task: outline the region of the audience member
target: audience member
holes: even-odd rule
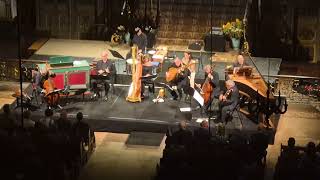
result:
[[[288,179],[294,179],[297,175],[298,165],[299,157],[300,159],[299,151],[295,146],[295,140],[292,136],[288,139],[288,143],[287,147],[284,147],[279,158],[276,166],[276,170],[274,176],[275,180]]]
[[[301,177],[303,177],[303,179],[308,180],[319,179],[320,160],[316,153],[316,146],[314,142],[309,142],[306,147],[305,153],[303,155],[300,161],[299,168],[301,173]]]
[[[192,133],[191,131],[187,129],[187,125],[186,121],[180,121],[179,126],[179,130],[173,133],[171,139],[172,137],[172,144],[177,145],[181,145],[186,147],[190,146],[190,145],[192,141]]]
[[[78,112],[76,116],[77,121],[76,122],[73,127],[73,131],[75,136],[76,136],[81,140],[83,140],[87,145],[89,142],[89,133],[90,129],[88,124],[85,122],[83,122],[83,116],[82,112]]]
[[[59,119],[56,120],[56,126],[58,129],[59,130],[63,132],[66,132],[67,133],[71,131],[71,123],[69,119],[67,117],[67,112],[66,110],[62,110],[60,113],[60,115]]]
[[[5,104],[3,107],[3,112],[0,116],[0,129],[4,130],[5,131],[10,134],[11,133],[12,133],[15,127],[15,119],[10,109],[10,108],[9,104]]]
[[[35,127],[35,123],[31,118],[31,112],[28,110],[24,112],[24,117],[23,115],[24,119],[24,128],[29,129],[29,128],[33,128]]]
[[[46,109],[45,112],[45,117],[40,119],[39,121],[40,125],[41,125],[47,128],[51,128],[54,127],[55,123],[54,125],[54,121],[52,115],[53,117],[53,111],[50,109]]]
[[[197,144],[199,144],[208,143],[208,142],[210,138],[209,129],[209,125],[208,121],[204,120],[200,123],[200,128],[198,128],[198,129],[194,131],[194,139]]]
[[[45,117],[40,120],[32,121],[30,110],[23,112],[24,117],[23,126],[27,131],[16,127],[15,123],[13,123],[15,120],[10,111],[9,105],[4,105],[4,111],[0,117],[0,143],[5,145],[0,148],[0,154],[2,154],[0,168],[2,173],[1,175],[2,179],[65,179],[77,179],[78,174],[81,167],[86,161],[87,156],[83,155],[83,154],[93,150],[94,146],[93,143],[89,144],[93,140],[89,140],[89,125],[81,121],[83,117],[82,113],[78,113],[77,116],[78,121],[75,126],[79,133],[80,138],[74,138],[72,129],[67,118],[65,110],[61,112],[59,120],[57,122],[57,128],[55,128],[53,117],[53,111],[49,109],[45,110]],[[83,151],[79,145],[82,145],[84,140],[87,142],[89,148],[87,151]],[[7,133],[7,130],[11,130],[14,129],[14,134]],[[69,128],[70,132],[68,133],[64,133],[62,132]],[[94,139],[94,134],[91,134],[90,138]],[[54,130],[50,130],[53,126]]]
[[[299,156],[299,151],[295,146],[295,139],[292,137],[291,136],[288,140],[288,144],[287,148],[284,149],[281,155],[285,160],[290,160],[288,159],[294,160],[298,160]]]

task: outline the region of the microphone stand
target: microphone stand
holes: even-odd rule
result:
[[[211,43],[210,41],[210,53],[211,57],[210,64],[212,68],[212,57],[213,52],[212,47],[213,49],[212,44],[213,44],[212,41],[213,39],[212,34],[213,18],[213,12],[214,0],[211,1],[210,12],[210,39]],[[209,126],[208,128],[209,136],[210,138],[212,134],[211,133],[211,123],[210,123],[212,116],[212,93],[210,93],[210,97],[209,101],[210,103],[208,108],[210,113],[208,115],[208,126]],[[214,71],[212,69],[210,70]]]

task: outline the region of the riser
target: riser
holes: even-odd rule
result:
[[[176,45],[189,46],[187,45],[197,42],[201,42],[199,43],[203,44],[203,41],[200,39],[179,39],[163,38],[157,38],[157,44],[166,45]]]
[[[188,32],[181,32],[169,31],[165,32],[162,31],[158,32],[157,37],[160,38],[172,38],[189,39],[202,39],[202,37],[203,37],[205,33]]]

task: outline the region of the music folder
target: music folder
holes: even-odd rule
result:
[[[120,59],[124,60],[125,58],[118,52],[114,50],[108,49],[113,56],[119,59]]]

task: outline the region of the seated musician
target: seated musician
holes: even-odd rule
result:
[[[245,66],[249,66],[246,62],[243,55],[242,56],[241,54],[237,56],[237,59],[235,63],[234,62],[232,66],[233,70],[233,74],[236,74],[239,70],[241,68]]]
[[[115,68],[112,62],[108,60],[108,53],[107,51],[103,51],[101,54],[101,59],[97,62],[96,66],[96,70],[97,74],[96,78],[93,78],[93,82],[92,84],[93,86],[94,96],[100,96],[97,86],[97,84],[102,84],[104,85],[105,93],[105,99],[107,102],[108,98],[108,94],[110,87],[110,83],[109,85],[110,79],[112,82],[114,76],[116,72]]]
[[[63,108],[59,105],[59,103],[60,97],[58,92],[55,92],[56,88],[56,83],[55,85],[54,78],[57,76],[53,73],[48,73],[48,77],[46,81],[45,79],[43,86],[45,93],[45,97],[47,104],[48,102],[48,107],[57,107],[61,109]]]
[[[183,78],[182,85],[184,93],[187,95],[186,99],[190,98],[190,95],[193,94],[193,90],[195,82],[196,66],[196,62],[193,58],[191,52],[187,51],[185,53],[184,51],[184,56],[181,61],[182,61],[182,71],[184,75]]]
[[[235,84],[235,82],[231,80],[227,80],[225,83],[227,89],[226,92],[220,94],[219,99],[219,110],[220,114],[219,114],[221,122],[226,123],[226,119],[228,115],[229,112],[233,111],[236,106],[238,105],[239,99],[239,91]]]
[[[152,71],[153,65],[151,59],[152,58],[148,55],[147,54],[144,58],[144,59],[142,66],[142,75],[143,77],[147,77],[152,75]],[[151,84],[152,86],[150,90],[149,88],[149,91],[154,93],[154,88],[152,80],[147,78],[143,78],[141,81],[141,97],[143,100],[144,96],[145,86]]]
[[[220,94],[219,76],[219,74],[215,71],[211,65],[207,65],[204,67],[205,77],[202,83],[200,84],[196,84],[198,88],[201,88],[201,90],[204,90],[204,83],[209,83],[209,84],[212,88],[213,89],[211,95],[210,93],[210,98],[207,103],[206,101],[204,105],[205,110],[209,110],[207,109],[211,106],[209,106],[214,98],[218,99]],[[202,92],[205,93],[207,92]]]
[[[184,51],[184,56],[181,61],[182,61],[183,66],[184,66],[190,71],[190,75],[192,73],[195,73],[195,68],[196,70],[195,64],[196,64],[195,60],[193,60],[191,53],[191,52],[186,51],[185,53]]]
[[[174,79],[168,82],[168,85],[172,87],[175,86],[178,92],[179,97],[173,97],[174,100],[177,100],[177,98],[181,99],[182,97],[182,89],[184,89],[185,90],[188,85],[189,87],[189,80],[188,76],[190,76],[191,72],[190,73],[189,69],[182,69],[182,61],[178,58],[177,57],[171,65],[170,65],[168,69],[172,68],[176,68],[178,69],[178,73],[176,74],[175,75]],[[165,76],[172,76],[168,73],[170,73],[170,69]]]

